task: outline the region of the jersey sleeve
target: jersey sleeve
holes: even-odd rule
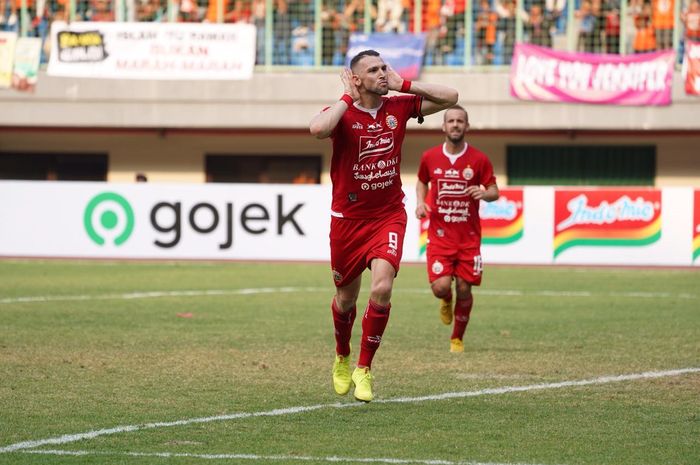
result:
[[[417,176],[420,181],[425,184],[429,184],[430,179],[430,175],[427,164],[427,158],[425,152],[422,157],[420,162]]]
[[[482,161],[482,166],[480,180],[480,184],[487,188],[490,185],[496,184],[496,179],[493,172],[493,166],[490,160],[483,154]]]
[[[405,121],[412,118],[418,118],[422,116],[421,111],[420,113],[423,97],[416,95],[402,95],[394,97],[400,103],[404,117]]]

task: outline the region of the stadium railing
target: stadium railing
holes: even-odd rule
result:
[[[515,42],[526,42],[569,51],[628,54],[672,48],[677,51],[679,63],[683,53],[686,13],[694,0],[543,0],[370,0],[0,0],[0,31],[16,31],[21,36],[47,38],[52,21],[131,21],[232,23],[243,22],[254,24],[258,29],[256,63],[268,71],[287,67],[317,69],[344,65],[349,36],[354,32],[370,33],[377,32],[390,33],[421,32],[426,34],[425,66],[433,68],[489,68],[509,66]]]

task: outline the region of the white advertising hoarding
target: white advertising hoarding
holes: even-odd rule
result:
[[[59,182],[0,181],[0,257],[55,257],[137,259],[280,260],[328,261],[331,188],[326,185],[227,184],[135,184]],[[688,188],[642,189],[557,189],[549,187],[503,189],[500,201],[482,206],[483,256],[486,264],[548,264],[700,266],[700,191]],[[408,219],[403,260],[409,262],[425,262],[420,225],[414,215],[415,201],[413,186],[406,185]]]

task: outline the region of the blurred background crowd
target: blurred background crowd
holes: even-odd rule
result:
[[[50,51],[46,39],[53,21],[101,21],[251,23],[257,27],[257,64],[285,66],[335,66],[344,64],[350,34],[355,33],[426,33],[425,66],[509,66],[515,42],[524,42],[556,49],[593,53],[640,53],[675,48],[681,58],[685,40],[700,40],[700,0],[475,0],[378,0],[0,0],[0,30],[19,32],[20,36],[39,37],[46,41],[41,60],[46,61]]]

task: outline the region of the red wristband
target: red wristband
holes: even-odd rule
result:
[[[345,102],[348,106],[348,107],[352,107],[354,102],[354,101],[351,96],[347,94],[343,94],[340,100]]]
[[[405,93],[409,91],[411,87],[412,82],[409,80],[403,80],[402,86],[401,87],[400,92]]]

